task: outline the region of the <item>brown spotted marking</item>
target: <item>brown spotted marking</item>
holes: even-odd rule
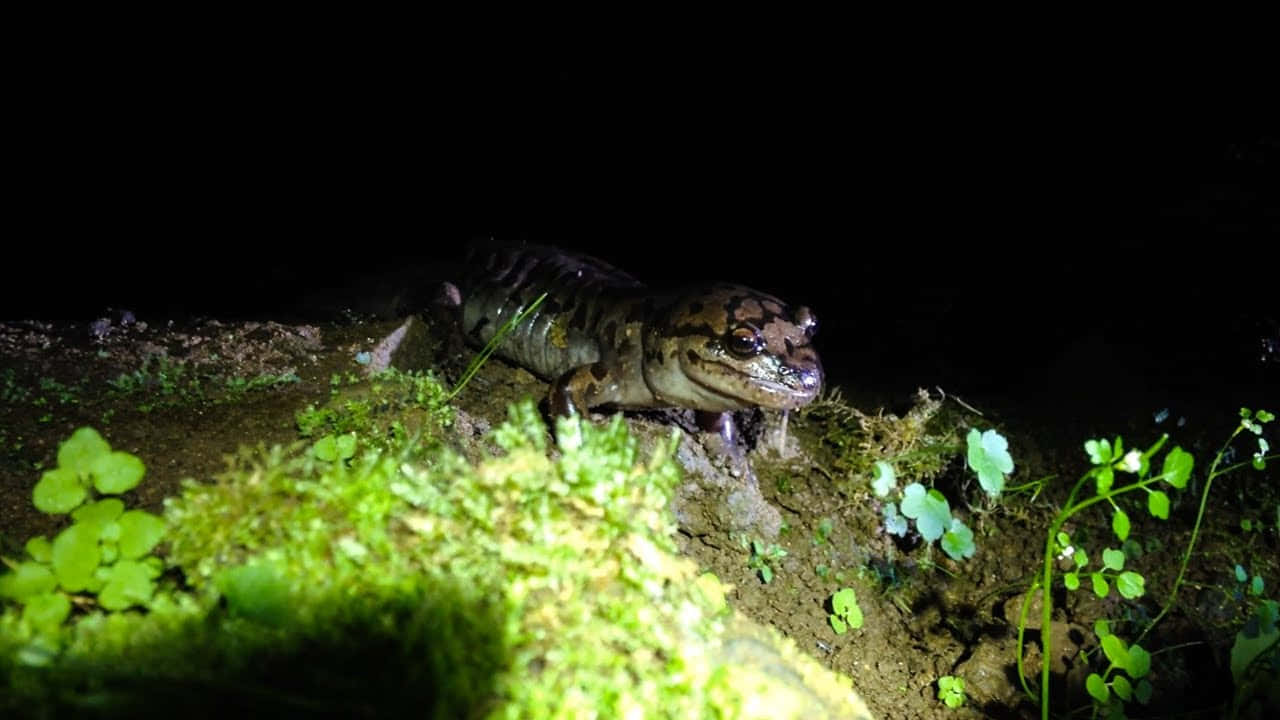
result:
[[[463,325],[466,336],[479,345],[489,340],[508,319],[525,308],[544,290],[549,296],[529,318],[503,340],[496,354],[552,382],[549,400],[552,411],[565,414],[605,405],[621,408],[686,407],[708,414],[755,407],[785,410],[803,406],[815,397],[822,383],[822,366],[811,343],[817,320],[807,307],[790,308],[778,298],[727,282],[677,291],[650,290],[628,275],[599,260],[538,246],[478,249],[463,284]]]

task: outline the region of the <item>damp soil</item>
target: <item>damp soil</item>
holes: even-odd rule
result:
[[[782,519],[775,538],[739,529],[681,527],[680,550],[733,586],[729,602],[748,616],[778,629],[823,664],[852,678],[854,687],[878,718],[1038,717],[1017,675],[1018,613],[1022,596],[1041,563],[1046,530],[1076,479],[1090,467],[1081,445],[1090,437],[1123,435],[1129,446],[1147,446],[1165,432],[1195,456],[1197,472],[1165,521],[1152,519],[1136,503],[1128,506],[1140,552],[1129,562],[1146,577],[1146,595],[1135,600],[1055,589],[1052,628],[1053,714],[1089,714],[1083,680],[1098,662],[1094,622],[1106,618],[1116,632],[1132,637],[1166,600],[1190,538],[1208,463],[1236,424],[1237,407],[1207,393],[1204,403],[1190,402],[1157,427],[1150,398],[1122,397],[1080,415],[1014,394],[963,397],[963,403],[1007,437],[1017,465],[1009,486],[1048,478],[1038,493],[1013,494],[995,503],[985,502],[957,456],[934,482],[975,533],[976,555],[958,563],[915,537],[897,538],[883,532],[882,506],[867,486],[832,472],[832,449],[817,441],[813,418],[790,417],[788,428],[802,449],[781,453],[771,450],[775,418],[746,435],[761,497]],[[329,398],[331,376],[361,371],[355,357],[395,330],[400,321],[350,320],[314,325],[205,320],[161,324],[117,313],[98,323],[0,323],[0,550],[15,558],[28,536],[56,533],[61,519],[36,512],[28,499],[42,469],[54,466],[57,447],[77,426],[94,425],[112,445],[145,459],[147,478],[125,501],[156,512],[185,478],[208,481],[239,446],[297,441],[296,411]],[[1220,717],[1231,702],[1230,648],[1253,603],[1233,574],[1237,563],[1263,578],[1268,589],[1280,586],[1276,516],[1280,493],[1273,466],[1262,472],[1246,469],[1218,479],[1207,501],[1203,526],[1172,610],[1142,641],[1153,654],[1151,705],[1129,705],[1129,717]],[[466,432],[480,434],[504,417],[507,403],[545,393],[545,385],[527,373],[493,359],[458,398]],[[902,412],[915,393],[845,389],[848,403],[868,414]],[[864,618],[863,627],[837,635],[830,622],[832,594],[853,587]],[[1100,549],[1111,542],[1110,512],[1085,511],[1068,526],[1072,535]],[[1036,621],[1023,638],[1029,687],[1039,683],[1041,629]],[[949,674],[966,680],[967,704],[947,709],[937,698],[939,678]],[[769,578],[752,562],[751,539],[786,551],[769,557]],[[640,433],[668,428],[672,420],[651,414],[629,417]],[[453,352],[437,354],[443,375],[456,377],[462,357]],[[694,493],[684,503],[723,502],[722,495]],[[244,389],[244,379],[267,378],[258,388]],[[715,517],[719,507],[685,507]]]

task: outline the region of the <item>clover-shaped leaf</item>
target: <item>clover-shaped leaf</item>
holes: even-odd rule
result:
[[[72,519],[77,523],[96,529],[95,538],[100,538],[106,527],[117,519],[124,511],[124,503],[117,498],[106,498],[77,508],[71,515]]]
[[[166,529],[166,525],[163,519],[145,511],[139,510],[132,510],[123,514],[119,520],[120,533],[118,544],[120,554],[123,558],[131,560],[137,559],[150,552],[162,538]]]
[[[25,602],[29,598],[33,596],[51,592],[57,587],[57,579],[47,565],[36,562],[25,562],[19,564],[11,571],[0,575],[0,598],[7,598]]]
[[[145,466],[139,458],[127,452],[116,451],[99,455],[91,461],[91,473],[94,479],[95,488],[102,494],[121,494],[136,487],[145,473]]]
[[[69,438],[60,445],[57,456],[58,466],[69,470],[79,475],[92,473],[91,464],[97,458],[111,452],[110,446],[97,431],[89,427],[80,427]]]
[[[31,558],[38,562],[47,564],[51,561],[52,547],[50,541],[42,535],[38,535],[29,539],[24,548]]]
[[[155,586],[153,580],[156,576],[152,567],[146,564],[131,560],[122,560],[111,567],[109,577],[99,594],[99,603],[108,610],[122,610],[135,605],[146,605],[154,594]]]
[[[916,520],[917,529],[928,543],[941,537],[945,529],[950,526],[951,517],[948,503],[944,496],[936,490],[926,490],[920,483],[913,483],[905,488],[901,505],[901,513],[909,518]]]
[[[23,621],[28,624],[38,632],[49,635],[54,634],[71,612],[71,604],[67,596],[61,593],[50,592],[26,599],[23,611]]]
[[[896,474],[891,465],[883,461],[875,462],[876,476],[871,482],[873,490],[877,497],[885,497],[896,484]]]
[[[973,531],[957,518],[952,518],[950,527],[944,535],[941,544],[942,549],[954,560],[971,557],[975,554],[976,549],[973,539]]]
[[[883,511],[883,515],[885,523],[884,527],[887,533],[901,537],[906,535],[908,528],[908,523],[906,518],[899,513],[895,504],[891,502],[886,504]]]
[[[93,584],[93,574],[99,565],[100,557],[98,541],[98,529],[90,525],[77,523],[62,531],[54,540],[52,546],[52,567],[63,589],[70,593],[92,588]]]
[[[1015,466],[1008,451],[1008,441],[993,428],[981,433],[975,428],[970,430],[967,436],[967,460],[969,467],[978,474],[979,481],[985,492],[993,496],[999,495],[1004,486],[1004,476],[1012,472]]]
[[[1093,439],[1086,441],[1084,447],[1091,461],[1095,465],[1103,465],[1109,463],[1112,458],[1112,452],[1110,444],[1108,440],[1104,439],[1096,440]]]
[[[81,505],[88,496],[87,488],[75,471],[67,467],[61,466],[45,472],[33,490],[33,503],[40,511],[51,514],[66,513]]]
[[[1103,551],[1103,563],[1106,568],[1117,572],[1123,570],[1125,562],[1125,557],[1122,551],[1115,549],[1108,548]]]

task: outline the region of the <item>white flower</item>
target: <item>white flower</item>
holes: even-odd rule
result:
[[[1141,454],[1135,449],[1128,452],[1123,459],[1123,469],[1128,472],[1135,473],[1141,469]]]

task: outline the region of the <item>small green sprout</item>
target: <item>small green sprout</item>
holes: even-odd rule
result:
[[[833,521],[829,518],[822,518],[819,522],[814,534],[814,545],[821,545],[828,542],[833,529]]]
[[[994,497],[999,495],[1004,487],[1006,475],[1013,472],[1014,464],[1009,452],[1007,439],[993,429],[980,433],[976,428],[970,430],[967,436],[968,451],[967,456],[968,466],[978,474],[980,484],[987,494]]]
[[[315,443],[312,449],[313,454],[319,459],[328,462],[346,461],[354,457],[357,440],[357,435],[353,432],[340,435],[328,434]]]
[[[829,622],[836,633],[842,635],[850,629],[860,629],[863,623],[863,616],[862,611],[856,600],[855,590],[847,587],[839,590],[832,595],[830,602],[833,612],[829,616]]]
[[[760,540],[750,540],[751,556],[748,562],[748,567],[758,571],[763,582],[767,584],[772,581],[774,573],[770,562],[782,559],[788,555],[786,550],[775,544],[766,547]]]
[[[1121,701],[1126,702],[1134,699],[1145,705],[1153,695],[1153,687],[1145,677],[1150,672],[1151,655],[1138,644],[1128,645],[1120,638],[1109,630],[1109,624],[1104,620],[1098,620],[1094,627],[1104,654],[1110,664],[1103,674],[1090,673],[1086,681],[1086,689],[1099,705],[1106,706],[1112,702],[1112,693]]]
[[[940,538],[951,525],[951,517],[949,504],[945,497],[935,489],[926,490],[920,483],[913,483],[905,487],[900,509],[903,515],[916,521],[917,529],[928,543]]]
[[[966,699],[964,678],[953,676],[943,676],[938,679],[938,689],[937,698],[950,708],[958,708],[964,705]]]
[[[883,461],[875,462],[876,476],[872,481],[872,487],[877,497],[886,497],[889,493],[896,485],[896,475],[891,465]]]

